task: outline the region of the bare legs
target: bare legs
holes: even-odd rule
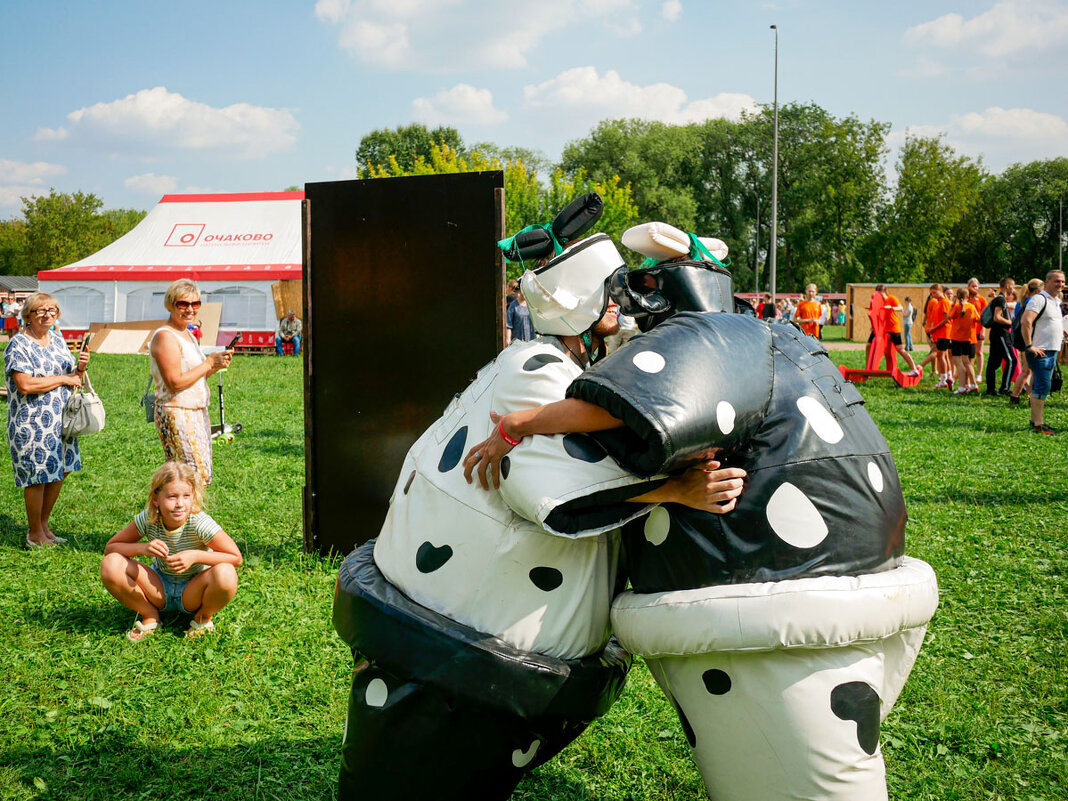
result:
[[[109,553],[104,556],[100,569],[102,582],[109,593],[126,606],[139,614],[143,624],[147,625],[158,622],[160,611],[166,604],[163,584],[155,572],[141,562],[116,553]]]
[[[124,605],[140,615],[143,625],[149,626],[159,620],[160,612],[167,603],[163,583],[153,570],[140,561],[115,553],[106,554],[101,565],[101,579],[107,591]],[[236,571],[232,565],[220,563],[192,577],[183,591],[182,603],[186,610],[192,610],[196,621],[203,624],[211,620],[214,614],[227,605],[235,596],[238,582]]]
[[[51,544],[56,539],[49,527],[49,517],[62,489],[63,479],[54,482],[32,485],[24,488],[24,500],[28,524],[28,539],[32,542],[41,545]]]
[[[187,610],[195,610],[194,619],[200,624],[206,623],[212,619],[213,615],[227,605],[236,595],[238,581],[236,571],[232,565],[223,563],[216,565],[198,574],[190,580],[183,593],[182,601]]]

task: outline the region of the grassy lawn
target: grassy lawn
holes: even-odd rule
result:
[[[0,799],[320,799],[333,797],[352,659],[329,623],[336,563],[300,553],[303,440],[301,360],[240,356],[225,377],[228,415],[246,426],[234,444],[216,449],[216,479],[207,507],[247,555],[237,599],[217,617],[217,633],[188,643],[174,625],[138,646],[124,641],[134,616],[105,594],[97,574],[103,544],[143,506],[148,478],[160,459],[159,441],[137,405],[148,369],[145,357],[96,355],[93,381],[108,407],[108,428],[82,442],[84,470],[68,479],[53,518],[53,529],[72,543],[54,552],[26,552],[21,492],[13,489],[7,448],[0,457],[0,686]],[[1068,648],[1068,533],[1068,439],[1027,434],[1025,410],[971,396],[962,399],[872,380],[861,388],[897,459],[910,515],[908,552],[934,565],[943,596],[921,657],[881,737],[893,799],[1063,799],[1068,797]],[[705,797],[679,724],[640,662],[620,703],[562,755],[521,784],[516,798],[660,801]],[[1064,400],[1057,397],[1046,413],[1052,424],[1068,426]],[[864,353],[834,352],[834,360],[859,367]]]

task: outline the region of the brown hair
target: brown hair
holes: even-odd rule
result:
[[[145,509],[149,523],[155,523],[159,521],[160,517],[158,506],[155,502],[159,492],[166,486],[173,482],[180,482],[188,484],[193,490],[193,503],[190,512],[197,513],[201,511],[203,502],[203,489],[197,470],[185,463],[173,461],[168,461],[155,471],[150,483],[150,489]]]

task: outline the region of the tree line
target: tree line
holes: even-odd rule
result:
[[[1014,164],[994,175],[978,160],[958,153],[943,137],[908,136],[894,155],[886,144],[890,123],[835,116],[815,104],[790,104],[780,107],[777,290],[798,292],[810,281],[831,292],[851,282],[960,283],[973,276],[992,283],[1009,274],[1019,280],[1041,275],[1058,264],[1060,201],[1068,194],[1068,157]],[[731,248],[731,266],[738,290],[767,288],[771,211],[772,109],[763,107],[736,120],[716,119],[684,125],[632,119],[603,120],[585,137],[568,143],[556,164],[534,151],[486,142],[466,145],[456,128],[414,125],[372,131],[361,139],[355,153],[359,178],[501,169],[505,177],[507,234],[535,222],[546,222],[575,195],[596,190],[605,198],[606,212],[596,229],[617,238],[632,224],[657,219],[695,233],[723,238]],[[0,222],[0,274],[30,274],[84,258],[130,230],[145,214],[131,209],[105,210],[95,194],[51,192],[46,196],[23,198],[22,217]],[[520,265],[511,265],[509,275],[519,274]],[[885,170],[892,157],[892,180]]]
[[[831,292],[851,282],[963,282],[973,276],[992,283],[1009,274],[1022,281],[1056,267],[1059,243],[1059,203],[1068,193],[1068,157],[1015,164],[994,175],[981,162],[960,154],[942,137],[908,136],[893,157],[894,180],[887,176],[889,123],[834,116],[814,103],[780,106],[777,289],[798,292],[810,281]],[[736,289],[767,288],[771,212],[772,108],[766,106],[735,121],[720,119],[684,125],[629,119],[602,121],[584,138],[568,143],[556,165],[534,152],[484,143],[466,146],[455,128],[414,125],[375,131],[362,138],[355,154],[360,178],[493,168],[505,170],[507,227],[510,234],[529,223],[547,221],[570,197],[566,194],[607,186],[606,207],[613,215],[597,228],[617,237],[630,224],[657,219],[692,232],[722,238],[729,244]]]

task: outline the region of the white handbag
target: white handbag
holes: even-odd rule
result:
[[[105,411],[102,401],[92,388],[87,372],[83,377],[82,386],[75,389],[71,394],[63,411],[62,436],[66,439],[72,439],[80,436],[98,432],[105,427]]]

